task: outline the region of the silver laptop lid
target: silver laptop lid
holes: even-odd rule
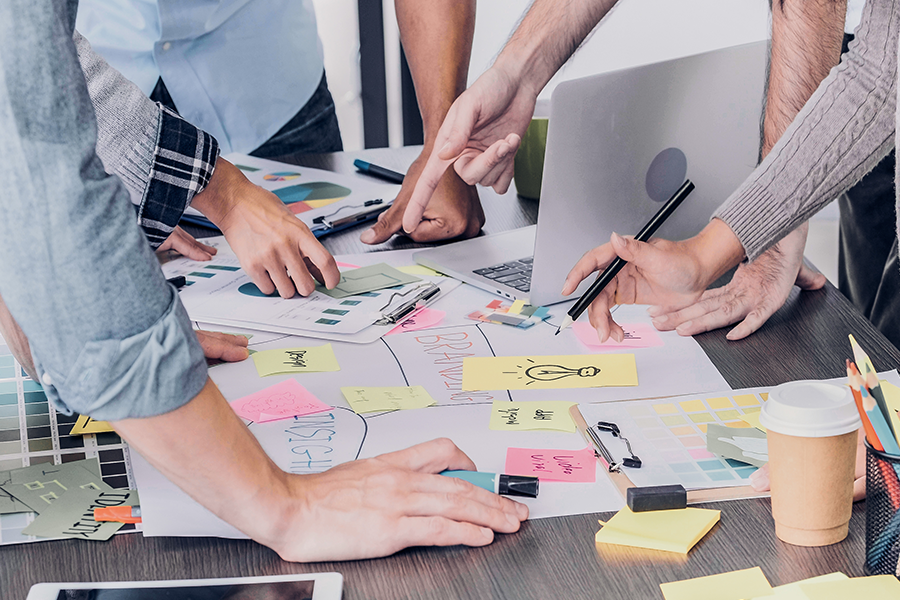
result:
[[[688,177],[697,187],[656,235],[668,239],[685,239],[702,230],[714,210],[739,186],[757,164],[761,113],[768,44],[760,42],[561,83],[553,93],[535,247],[530,303],[543,306],[563,299],[559,292],[570,269],[585,252],[608,241],[612,232],[634,236]],[[577,293],[586,290],[586,281]]]

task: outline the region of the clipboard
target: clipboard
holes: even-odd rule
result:
[[[598,447],[590,433],[590,429],[577,404],[571,407],[569,411],[578,431],[589,446],[593,449],[596,459],[603,467],[610,479],[622,495],[623,499],[627,497],[627,490],[636,486],[620,468],[609,472],[608,465],[602,457],[602,450]],[[729,500],[769,497],[769,492],[758,492],[750,486],[741,486],[737,487],[730,487],[687,490],[687,504],[693,504]]]

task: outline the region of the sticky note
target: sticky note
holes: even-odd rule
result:
[[[411,275],[420,276],[443,277],[444,275],[430,268],[420,265],[408,265],[397,267],[397,270],[403,273]]]
[[[436,403],[423,386],[411,386],[409,387],[342,387],[341,390],[353,410],[358,414],[387,411],[423,408]]]
[[[760,423],[760,411],[755,411],[738,416],[741,420],[747,423],[752,427],[764,432],[768,431]]]
[[[389,331],[386,335],[390,335],[410,331],[415,331],[424,329],[438,325],[446,315],[447,312],[425,307]]]
[[[232,407],[239,416],[245,419],[256,422],[265,422],[316,413],[330,410],[332,407],[322,402],[307,390],[294,379],[289,379],[270,387],[230,403]]]
[[[341,298],[422,281],[419,277],[404,273],[384,263],[373,265],[341,272],[341,279],[337,286],[330,290],[321,285],[317,285],[317,290],[333,298]]]
[[[890,422],[895,432],[900,432],[900,388],[889,382],[881,380],[880,384],[890,416]]]
[[[113,522],[98,522],[93,518],[94,508],[136,505],[138,495],[132,490],[100,490],[76,488],[68,491],[37,517],[22,533],[42,537],[66,537],[101,541],[107,540],[122,527],[123,523]]]
[[[97,421],[86,415],[80,415],[70,432],[69,435],[79,435],[108,432],[113,432],[114,430],[108,422],[104,421]]]
[[[267,350],[254,353],[252,357],[258,373],[260,377],[282,374],[335,371],[341,370],[330,343],[319,346],[300,348],[291,348]]]
[[[612,386],[638,386],[638,381],[634,354],[604,354],[597,355],[494,357],[468,357],[463,359],[463,378],[462,389],[466,391],[480,391],[526,389],[551,389],[584,388]]]
[[[511,314],[520,314],[523,308],[526,304],[524,300],[515,300],[509,308],[508,311]]]
[[[716,510],[693,508],[639,512],[633,512],[626,506],[610,519],[595,536],[595,542],[645,548],[686,554],[720,520],[720,511]]]
[[[809,600],[845,600],[849,598],[863,598],[867,600],[895,600],[900,597],[900,581],[893,575],[880,575],[876,576],[851,578],[841,581],[834,581],[823,583],[801,583],[799,587]]]
[[[759,597],[769,600],[809,600],[809,598],[802,590],[800,586],[804,584],[817,583],[822,583],[845,580],[849,578],[843,573],[838,572],[816,577],[772,588],[774,594],[770,596]]]
[[[652,325],[643,323],[621,324],[626,336],[622,342],[617,342],[611,338],[601,344],[597,332],[589,323],[580,321],[573,324],[572,329],[579,341],[591,349],[617,349],[658,347],[664,344],[662,339]]]
[[[98,491],[112,491],[112,488],[102,481],[99,464],[97,458],[92,458],[58,465],[42,464],[8,471],[5,479],[0,482],[0,487],[35,512],[40,513],[45,510],[62,495],[73,489],[90,489]]]
[[[739,600],[763,596],[773,596],[773,590],[759,566],[753,568],[686,580],[660,584],[665,600]]]
[[[508,448],[505,469],[505,474],[539,477],[542,481],[559,482],[595,482],[597,460],[591,447],[578,450]]]
[[[490,430],[510,431],[543,430],[554,430],[568,432],[576,432],[575,424],[570,415],[568,410],[576,403],[564,401],[523,401],[519,402],[501,401],[493,401],[489,426]]]

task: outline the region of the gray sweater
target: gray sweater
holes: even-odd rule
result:
[[[754,259],[858,181],[894,148],[897,117],[897,63],[900,8],[896,2],[889,0],[868,0],[854,41],[840,63],[821,84],[765,159],[714,215],[727,223],[740,240],[749,260]]]

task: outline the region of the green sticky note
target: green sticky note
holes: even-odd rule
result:
[[[260,377],[264,377],[273,375],[312,372],[338,371],[340,368],[330,343],[320,346],[301,348],[293,348],[277,349],[255,352],[252,357]]]
[[[124,524],[116,522],[98,522],[94,520],[94,509],[121,506],[132,506],[139,505],[138,494],[132,490],[115,490],[103,491],[91,489],[71,489],[61,496],[50,506],[43,511],[22,533],[42,537],[67,537],[101,541],[109,539]]]
[[[0,482],[0,487],[35,512],[40,513],[45,510],[56,500],[64,494],[74,489],[88,489],[96,491],[112,491],[113,489],[101,480],[99,462],[94,458],[57,465],[42,464],[10,471],[7,478]]]
[[[575,424],[570,415],[569,410],[575,403],[564,401],[525,401],[521,402],[499,401],[493,401],[489,426],[491,430],[510,431],[541,430],[555,430],[567,432],[576,432]]]
[[[317,290],[334,298],[341,298],[422,281],[419,277],[402,272],[384,263],[341,272],[341,279],[338,285],[333,289],[329,290],[323,286],[318,285]]]
[[[387,411],[413,409],[427,407],[435,404],[434,400],[422,386],[412,386],[410,387],[342,387],[341,390],[353,410],[358,414]]]

